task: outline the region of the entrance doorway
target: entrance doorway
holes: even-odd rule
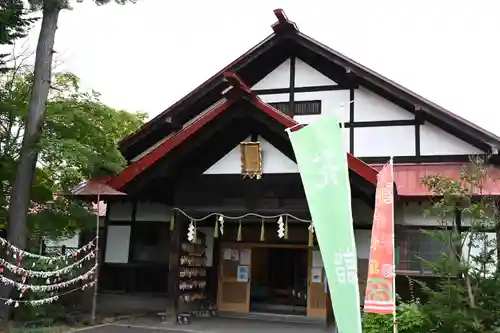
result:
[[[294,315],[307,315],[307,292],[308,250],[305,248],[289,248],[267,247],[253,248],[251,278],[252,282],[250,296],[250,311],[255,312]]]

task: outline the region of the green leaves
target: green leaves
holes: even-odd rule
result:
[[[498,199],[484,194],[481,187],[488,176],[488,168],[483,158],[471,158],[470,163],[462,169],[459,180],[450,179],[437,175],[422,180],[434,195],[432,204],[425,214],[436,217],[441,224],[441,229],[426,232],[436,240],[446,245],[449,251],[442,253],[437,261],[424,263],[438,276],[437,283],[431,287],[421,281],[418,283],[426,301],[418,306],[425,319],[427,330],[448,333],[498,332],[500,328],[499,316],[500,312],[500,277],[497,266],[497,245],[498,237],[492,237],[487,233],[498,229],[500,218],[498,207]],[[457,217],[461,218],[461,231],[456,223]]]
[[[95,217],[89,213],[89,205],[82,202],[69,200],[61,194],[68,194],[70,189],[83,180],[98,176],[105,169],[115,173],[120,171],[125,165],[125,161],[117,147],[116,142],[139,127],[147,118],[146,113],[131,113],[121,110],[117,110],[103,104],[99,99],[99,93],[93,92],[81,91],[79,78],[71,73],[59,73],[54,77],[52,85],[55,89],[51,92],[46,108],[42,137],[38,145],[39,159],[31,196],[32,202],[28,221],[30,232],[34,234],[58,237],[72,234],[75,230],[95,225]],[[12,72],[0,76],[0,224],[5,225],[10,188],[16,174],[23,127],[30,94],[30,73],[21,72],[15,76]]]
[[[32,24],[36,19],[28,16],[28,10],[25,8],[22,0],[0,0],[0,45],[10,45],[16,40],[25,37]],[[6,72],[7,70],[5,61],[5,57],[9,56],[9,54],[0,54],[0,72]]]
[[[425,328],[425,318],[420,310],[419,303],[407,303],[401,302],[397,307],[398,332],[417,333],[426,332]],[[393,324],[393,315],[379,315],[377,314],[367,313],[363,315],[363,331],[366,333],[394,333]]]

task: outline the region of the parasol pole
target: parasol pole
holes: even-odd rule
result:
[[[94,284],[92,301],[91,316],[91,325],[95,325],[96,315],[97,301],[98,289],[99,257],[100,256],[99,249],[99,238],[100,216],[100,185],[97,194],[97,202],[96,225],[95,249],[95,261],[96,269],[94,275]]]

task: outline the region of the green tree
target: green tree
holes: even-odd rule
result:
[[[26,9],[22,0],[0,0],[0,46],[13,44],[15,40],[25,37],[32,24],[36,19],[29,16],[28,10]],[[10,55],[8,54],[0,54],[0,72],[7,70],[6,63],[6,58]]]
[[[476,157],[461,172],[460,180],[454,180],[441,176],[426,177],[423,181],[434,195],[435,200],[425,214],[437,217],[441,226],[440,230],[428,233],[447,246],[447,251],[443,251],[436,262],[423,262],[433,270],[440,279],[436,287],[431,288],[424,283],[420,282],[425,298],[420,307],[420,311],[425,316],[426,330],[447,333],[499,332],[500,326],[500,276],[497,270],[497,245],[496,238],[492,237],[498,220],[497,199],[488,195],[484,190],[483,184],[491,175],[484,158]],[[463,226],[456,225],[456,215],[462,216]]]
[[[37,148],[39,157],[30,202],[29,226],[30,234],[43,235],[53,237],[65,236],[80,228],[88,213],[88,207],[80,202],[69,200],[64,196],[56,194],[67,193],[80,182],[99,174],[104,170],[113,173],[120,171],[125,165],[125,161],[115,144],[119,139],[137,129],[147,118],[146,113],[131,113],[109,107],[100,102],[98,93],[81,91],[79,78],[70,73],[56,74],[52,84],[54,89],[49,98],[46,109],[43,133]],[[13,76],[11,71],[8,75],[0,76],[0,124],[2,130],[0,138],[0,223],[6,225],[9,195],[15,175],[20,153],[23,134],[23,123],[26,118],[32,75],[26,72]]]
[[[20,248],[26,248],[27,217],[30,201],[30,193],[35,174],[38,156],[38,151],[43,125],[44,114],[52,80],[52,65],[55,36],[60,10],[69,9],[72,1],[68,0],[28,0],[33,10],[42,10],[42,21],[37,44],[34,68],[28,105],[27,115],[24,122],[23,138],[19,155],[19,162],[17,166],[16,176],[11,189],[8,216],[8,233],[9,241]],[[108,3],[112,0],[93,0],[97,4],[103,4]],[[115,0],[114,2],[121,4],[128,2],[135,2],[135,0]],[[75,1],[82,2],[82,0]]]
[[[500,273],[498,269],[498,260],[500,253],[498,249],[498,235],[499,207],[498,198],[489,195],[483,186],[488,178],[494,177],[491,171],[492,166],[487,165],[485,157],[473,157],[468,165],[464,166],[458,180],[438,175],[426,177],[422,181],[433,194],[430,206],[425,210],[424,215],[434,218],[439,222],[439,230],[431,231],[421,230],[445,245],[446,250],[441,252],[438,260],[431,262],[419,259],[433,271],[437,279],[437,284],[428,284],[422,281],[410,279],[421,287],[421,299],[413,297],[410,303],[399,303],[398,308],[399,332],[480,333],[500,333]],[[392,332],[392,317],[367,314],[364,318],[364,331],[369,332]],[[462,225],[457,225],[457,215],[461,217]]]
[[[68,193],[72,187],[84,180],[100,174],[103,169],[112,173],[120,171],[126,163],[115,144],[119,139],[137,129],[147,118],[146,113],[130,113],[107,106],[100,101],[99,93],[80,90],[79,78],[70,73],[60,73],[55,75],[51,85],[53,89],[48,99],[41,138],[35,148],[39,157],[31,190],[27,223],[30,236],[46,236],[53,238],[72,235],[77,230],[90,226],[95,227],[95,218],[90,213],[90,206],[80,201],[70,200],[60,193]],[[32,73],[21,70],[14,70],[0,76],[0,223],[11,223],[7,218],[9,198],[15,177],[20,155],[25,121],[27,115],[33,77]]]

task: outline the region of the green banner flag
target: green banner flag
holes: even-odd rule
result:
[[[314,228],[322,256],[331,297],[332,305],[339,333],[362,333],[361,325],[360,302],[357,269],[357,257],[353,227],[350,186],[347,159],[342,130],[339,125],[339,120],[331,116],[324,116],[317,121],[295,132],[289,132],[290,137],[303,184]]]

